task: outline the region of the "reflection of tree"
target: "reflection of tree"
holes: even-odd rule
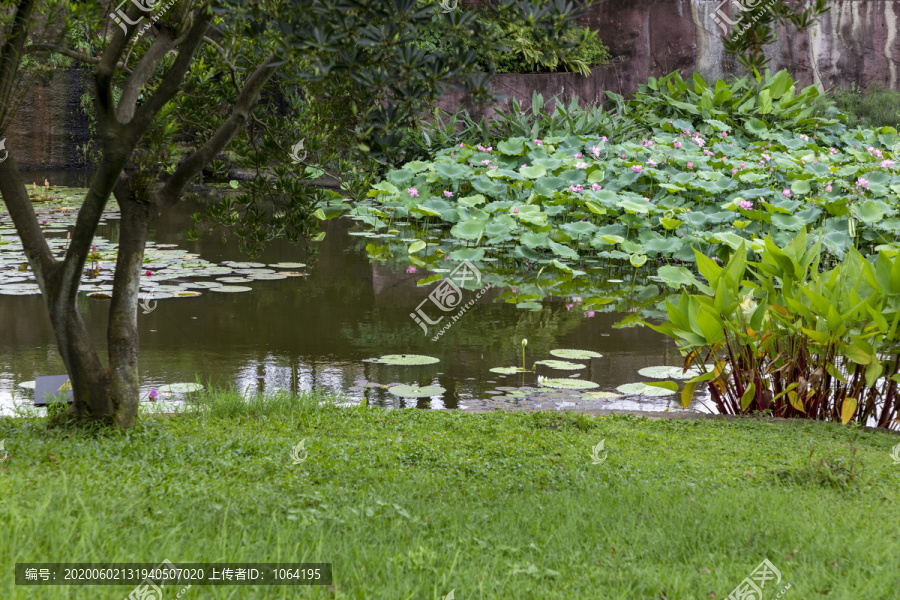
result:
[[[521,339],[528,338],[528,353],[545,353],[554,346],[554,340],[573,331],[583,320],[583,314],[566,310],[562,307],[549,307],[537,312],[518,310],[502,303],[477,302],[436,341],[431,340],[449,320],[448,316],[437,326],[430,327],[427,336],[407,314],[395,328],[388,325],[398,317],[396,309],[376,309],[370,314],[370,318],[346,324],[341,328],[341,337],[350,340],[361,349],[383,349],[382,353],[402,352],[427,354],[435,352],[435,348],[452,348],[463,354],[476,351],[494,355],[508,353],[513,364],[521,363]]]

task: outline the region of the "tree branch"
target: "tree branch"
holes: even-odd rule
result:
[[[198,47],[202,44],[205,32],[209,25],[210,16],[204,9],[196,13],[196,19],[186,36],[172,67],[149,99],[138,108],[128,127],[127,137],[136,142],[150,126],[154,118],[171,98],[179,91],[185,74],[189,68]]]
[[[173,31],[167,27],[161,27],[151,46],[141,59],[130,76],[126,81],[116,111],[116,115],[119,122],[126,123],[130,121],[134,115],[138,98],[142,89],[166,54],[175,47],[176,39]]]
[[[86,64],[96,65],[100,63],[100,58],[84,54],[62,46],[46,43],[34,43],[25,47],[25,52],[35,54],[43,52],[51,52],[67,56]],[[131,71],[127,69],[123,63],[119,62],[116,67],[130,73]]]
[[[278,67],[273,65],[282,60],[273,54],[251,74],[239,94],[230,116],[205,144],[194,152],[183,162],[178,167],[162,188],[157,193],[157,203],[160,208],[165,208],[173,204],[181,195],[188,182],[197,176],[205,165],[227,146],[247,120],[251,109],[256,102],[264,86],[274,74]]]
[[[21,62],[21,58],[28,35],[28,31],[35,0],[20,0],[15,13],[10,33],[6,42],[0,50],[0,108],[0,133],[5,129],[7,111],[13,91],[15,78]]]

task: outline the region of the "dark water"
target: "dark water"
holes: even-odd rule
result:
[[[524,311],[511,304],[492,302],[501,290],[489,290],[436,342],[409,317],[433,288],[415,286],[424,273],[369,261],[365,250],[366,238],[347,235],[354,223],[344,219],[326,222],[326,236],[315,257],[308,257],[301,246],[279,240],[254,260],[262,263],[307,262],[309,276],[275,281],[253,281],[253,292],[234,294],[205,293],[197,298],[160,300],[154,312],[139,315],[141,383],[145,393],[166,383],[195,381],[252,392],[321,389],[346,395],[345,402],[359,402],[365,392],[371,404],[394,407],[444,408],[529,405],[528,401],[494,392],[497,387],[536,386],[536,376],[531,373],[503,376],[488,372],[490,368],[522,365],[521,340],[527,337],[526,362],[550,358],[550,348],[588,349],[604,354],[578,375],[601,385],[595,391],[614,391],[619,384],[651,380],[636,373],[642,367],[680,364],[680,356],[672,342],[647,328],[614,328],[623,315],[597,312],[591,319],[576,309],[567,310],[564,302],[552,303],[539,312]],[[17,383],[64,372],[41,297],[36,296],[0,296],[0,408],[8,409]],[[194,202],[183,202],[151,228],[151,241],[176,244],[208,261],[245,260],[235,240],[213,234],[193,243],[183,235],[192,225],[190,215],[198,209]],[[681,409],[677,397],[624,396],[611,400],[589,401],[562,393],[536,403],[543,409],[577,406],[648,410]],[[101,355],[105,359],[105,330],[108,302],[82,297],[80,307]],[[380,387],[359,388],[364,382],[439,385],[447,390],[441,397],[402,400]],[[383,354],[424,354],[441,359],[438,364],[419,366],[389,366],[365,361]],[[73,173],[53,180],[53,184],[85,185]],[[538,375],[565,378],[575,372],[539,368]],[[116,241],[116,222],[101,229],[100,236]]]

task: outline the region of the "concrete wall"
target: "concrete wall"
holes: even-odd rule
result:
[[[601,0],[592,6],[582,23],[595,29],[617,59],[613,64],[595,68],[589,78],[569,73],[529,75],[497,75],[493,88],[528,105],[535,89],[547,99],[559,93],[566,98],[576,96],[587,102],[597,101],[607,89],[627,96],[650,76],[659,76],[677,70],[688,76],[695,71],[714,78],[723,75],[730,65],[722,47],[722,33],[712,18],[720,8],[727,15],[737,15],[736,0]],[[802,33],[780,30],[778,43],[769,48],[773,69],[787,68],[802,82],[847,87],[853,82],[865,87],[876,83],[900,91],[900,0],[829,0],[830,11],[813,28]],[[88,81],[84,71],[72,70],[57,73],[52,79],[21,91],[25,98],[21,110],[5,133],[7,146],[23,169],[67,169],[84,167],[75,147],[87,140],[88,128],[77,102]],[[448,94],[438,105],[451,112],[464,105],[461,94]],[[463,1],[463,4],[480,4],[483,0]]]

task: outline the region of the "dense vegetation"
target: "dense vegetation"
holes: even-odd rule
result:
[[[818,243],[816,271],[840,264],[835,272],[869,273],[859,268],[860,255],[891,270],[900,249],[900,138],[894,128],[849,129],[844,116],[813,86],[798,91],[787,72],[711,84],[696,75],[687,83],[676,73],[649,81],[629,103],[610,95],[617,108],[611,112],[558,104],[552,117],[515,110],[482,130],[486,135],[505,134],[474,145],[463,143],[435,151],[432,160],[411,162],[392,171],[369,193],[373,200],[350,211],[366,227],[370,254],[378,259],[397,256],[413,265],[438,269],[445,258],[474,261],[490,273],[488,280],[512,288],[506,298],[527,309],[540,310],[547,296],[579,297],[585,310],[645,308],[644,317],[669,317],[659,283],[675,288],[699,283],[683,265],[745,260],[748,253],[784,260],[777,252],[802,232],[802,248],[794,253],[798,262],[807,250],[806,236]],[[778,329],[778,339],[795,340],[799,329],[811,329],[807,357],[821,356],[822,361],[801,362],[783,385],[762,385],[762,378],[787,364],[778,351],[761,372],[735,364],[737,400],[718,408],[724,412],[771,408],[772,396],[784,392],[784,402],[792,398],[790,385],[847,356],[869,374],[862,380],[858,368],[853,383],[830,402],[806,388],[818,418],[841,418],[845,399],[859,400],[846,417],[891,426],[897,409],[891,402],[876,415],[870,405],[892,394],[881,377],[880,352],[894,353],[895,324],[872,330],[866,306],[847,306],[839,314],[845,328],[811,319],[802,327]],[[879,284],[872,274],[864,285],[858,277],[819,294],[843,300],[867,297],[880,319],[892,324],[898,312],[892,295],[879,300],[870,290]],[[733,298],[739,305],[749,293],[761,306],[786,304],[762,287],[739,290],[747,263],[742,263],[734,280]],[[705,341],[706,355],[714,361],[722,348],[716,335]],[[804,413],[810,406],[797,400],[783,414]],[[871,393],[864,402],[857,384],[865,380]],[[805,286],[809,263],[794,276]],[[755,380],[755,404],[743,394]],[[764,273],[788,284],[784,272]],[[425,286],[441,277],[438,273],[419,282]],[[801,308],[787,304],[794,320]],[[729,301],[716,314],[735,310]],[[830,380],[833,374],[820,376],[826,388]],[[625,294],[619,284],[631,280]],[[823,314],[813,303],[811,315]]]

